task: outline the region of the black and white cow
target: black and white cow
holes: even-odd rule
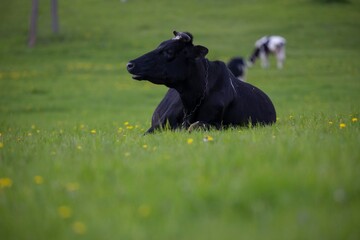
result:
[[[168,122],[170,129],[176,129],[182,127],[190,130],[199,127],[207,128],[212,127],[217,129],[230,126],[241,126],[261,124],[262,125],[271,124],[276,121],[276,114],[274,106],[268,96],[257,88],[236,78],[229,70],[223,62],[217,61],[210,61],[204,57],[209,52],[205,46],[193,45],[193,38],[190,33],[174,31],[175,37],[162,43],[154,50],[128,63],[126,68],[135,80],[147,80],[155,84],[165,85],[170,88],[154,113],[151,128],[146,132],[152,132],[157,129],[161,129]]]
[[[255,42],[255,48],[252,54],[249,59],[249,65],[251,65],[255,63],[256,59],[260,57],[261,61],[261,66],[266,69],[269,65],[269,63],[268,58],[269,54],[274,54],[276,58],[277,62],[277,66],[279,70],[280,69],[284,67],[283,66],[285,59],[285,46],[286,42],[285,38],[284,38],[280,36],[264,36]]]

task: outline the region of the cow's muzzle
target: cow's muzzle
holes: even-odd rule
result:
[[[143,78],[143,76],[135,73],[135,63],[131,62],[130,61],[127,65],[127,69],[130,74],[132,74],[132,78],[136,80],[142,80]]]
[[[127,69],[130,74],[131,72],[135,67],[135,64],[133,62],[129,62],[128,64],[127,62]]]

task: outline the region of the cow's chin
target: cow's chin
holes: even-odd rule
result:
[[[132,77],[132,79],[140,81],[148,81],[154,84],[160,85],[164,85],[165,81],[163,79],[155,77],[150,77],[143,75],[139,75],[133,74]]]
[[[137,75],[133,74],[132,77],[134,80],[139,80],[139,81],[143,80],[147,80],[145,76],[139,75]]]
[[[159,78],[148,78],[147,80],[152,83],[158,85],[164,85],[165,83],[165,81],[163,79]]]

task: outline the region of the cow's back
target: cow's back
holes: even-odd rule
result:
[[[223,124],[226,125],[248,125],[250,121],[253,125],[260,124],[264,125],[271,124],[276,122],[276,113],[275,108],[272,102],[268,96],[261,90],[254,86],[248,83],[240,81],[236,79],[237,80],[233,80],[236,90],[237,94],[233,101],[225,112]]]

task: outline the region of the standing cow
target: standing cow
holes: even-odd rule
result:
[[[276,58],[277,62],[277,66],[279,70],[280,69],[284,67],[283,66],[285,59],[285,46],[286,42],[285,38],[284,38],[280,36],[265,36],[257,40],[255,44],[255,48],[252,54],[249,59],[249,61],[250,65],[254,64],[256,60],[259,56],[261,60],[261,64],[263,68],[268,68],[269,64],[268,58],[269,54],[274,54]]]
[[[261,124],[273,124],[276,120],[276,114],[275,109],[271,101],[267,95],[256,87],[236,79],[223,62],[217,61],[210,61],[204,57],[209,52],[206,47],[198,45],[193,46],[193,38],[190,33],[174,31],[175,37],[169,40],[163,42],[154,50],[134,60],[130,61],[127,65],[127,69],[135,80],[147,80],[155,84],[160,84],[171,88],[167,93],[162,102],[169,100],[173,103],[172,96],[177,96],[181,99],[182,108],[177,100],[174,105],[170,104],[160,104],[162,108],[160,112],[162,113],[166,112],[171,114],[166,115],[170,128],[175,129],[180,127],[184,127],[190,130],[199,127],[207,128],[211,127],[218,128],[232,126],[241,126]],[[146,132],[151,132],[164,126],[164,122],[161,115],[156,116],[156,109],[154,115],[159,122],[154,121],[154,116],[151,128]]]

